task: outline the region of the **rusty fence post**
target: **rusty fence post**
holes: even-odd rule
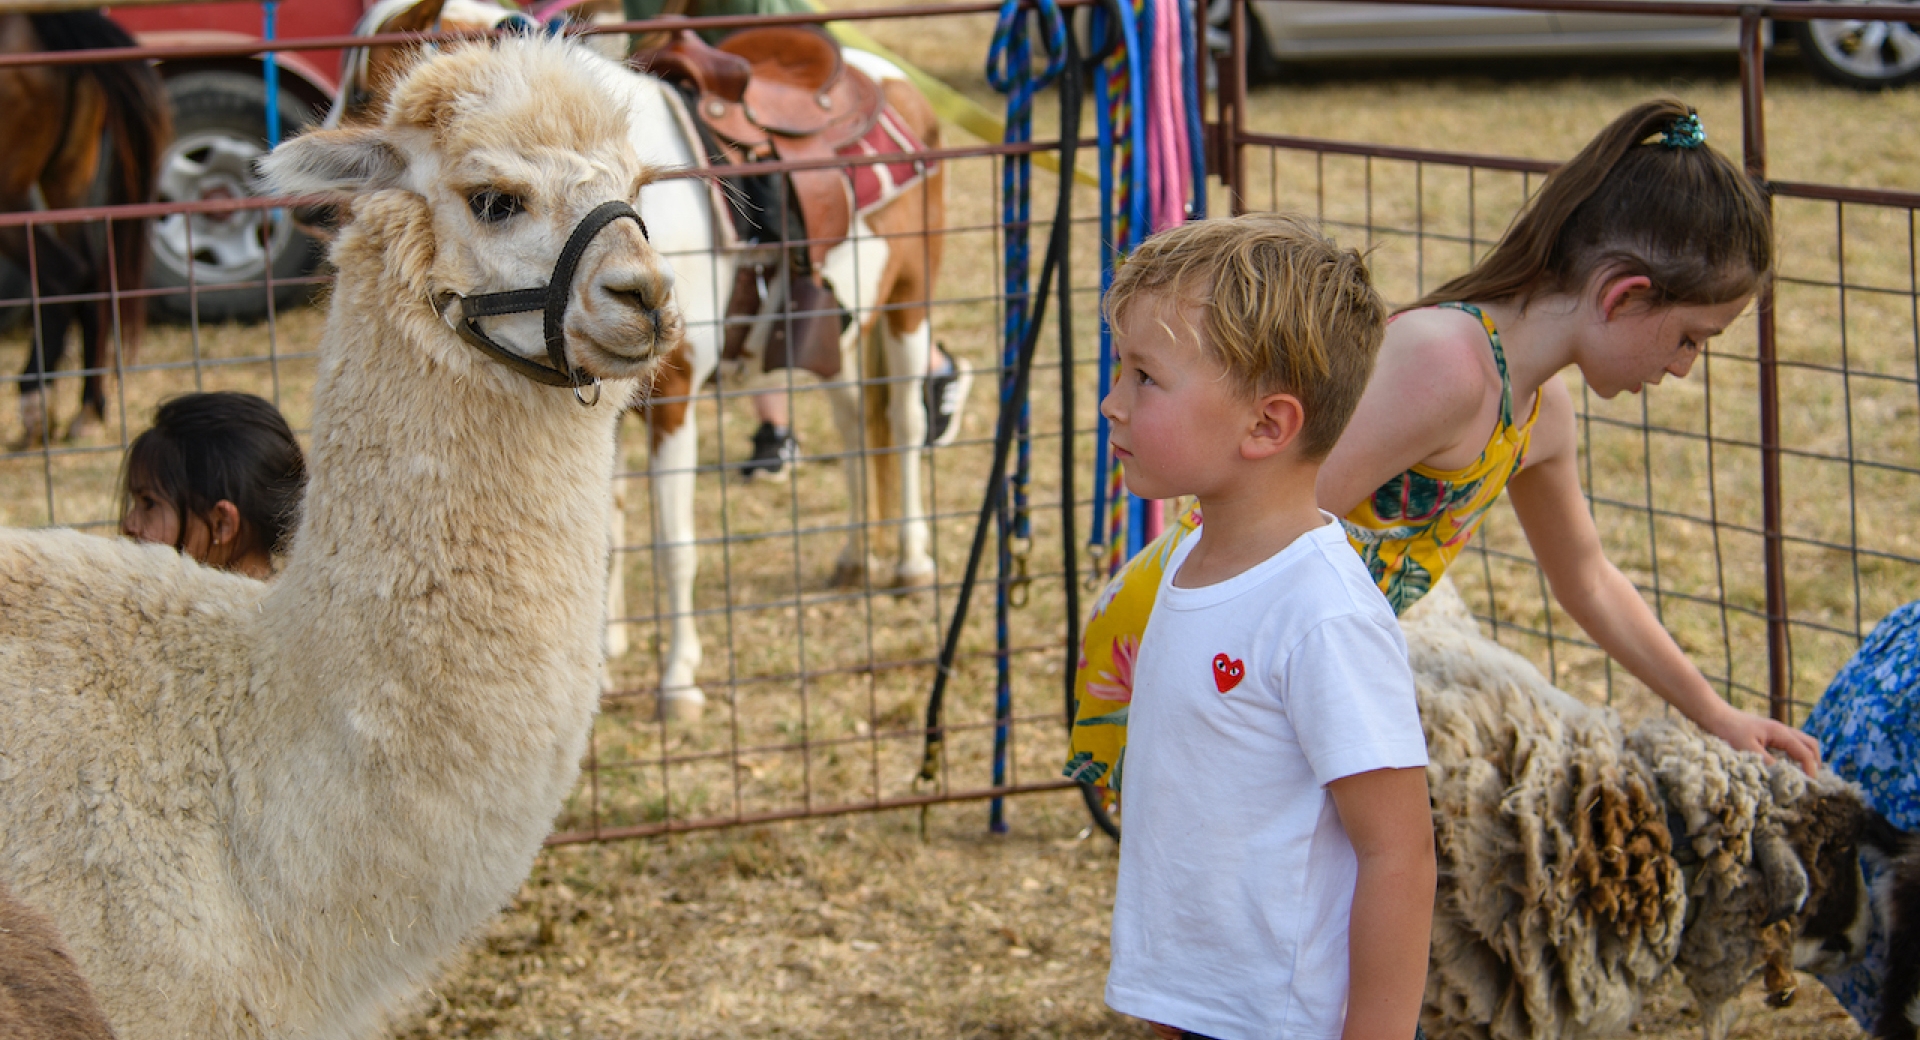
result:
[[[1249,27],[1245,0],[1232,0],[1230,20],[1231,47],[1228,68],[1218,71],[1217,81],[1220,115],[1218,134],[1220,142],[1221,178],[1229,193],[1229,211],[1233,216],[1245,213],[1244,114],[1247,89],[1246,68],[1248,48],[1246,34]]]
[[[1772,281],[1761,287],[1756,310],[1762,495],[1766,617],[1767,625],[1769,714],[1775,719],[1791,725],[1788,613],[1781,490],[1778,362]],[[1743,150],[1747,172],[1764,183],[1767,173],[1764,113],[1764,22],[1759,8],[1748,7],[1741,13],[1740,60]]]

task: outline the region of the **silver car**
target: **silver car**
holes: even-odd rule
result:
[[[1604,14],[1358,2],[1296,2],[1292,0],[1253,0],[1250,9],[1254,30],[1249,37],[1248,72],[1254,81],[1272,77],[1285,65],[1323,60],[1734,52],[1738,48],[1739,28],[1737,19],[1646,14]],[[1798,39],[1802,55],[1815,71],[1833,81],[1863,89],[1890,87],[1920,79],[1920,25],[1900,22],[1832,20],[1779,24],[1777,37]],[[1209,7],[1212,47],[1224,50],[1230,0],[1212,0]],[[1914,7],[1917,0],[1883,0]]]

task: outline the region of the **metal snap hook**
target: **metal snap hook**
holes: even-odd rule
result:
[[[447,326],[451,330],[458,332],[458,324],[451,314],[451,303],[456,300],[465,300],[460,294],[449,291],[438,294],[438,299],[431,289],[425,291],[424,297],[430,308]]]

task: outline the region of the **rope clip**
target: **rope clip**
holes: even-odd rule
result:
[[[1022,609],[1028,605],[1032,580],[1029,574],[1028,563],[1031,550],[1031,538],[1020,537],[1011,540],[1011,549],[1012,575],[1008,583],[1008,605],[1015,609]]]

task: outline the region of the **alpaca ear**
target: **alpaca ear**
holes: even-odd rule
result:
[[[358,193],[400,187],[407,166],[400,152],[387,142],[378,128],[352,128],[348,129],[317,129],[288,140],[258,162],[264,189],[273,195],[297,195],[331,193]]]

